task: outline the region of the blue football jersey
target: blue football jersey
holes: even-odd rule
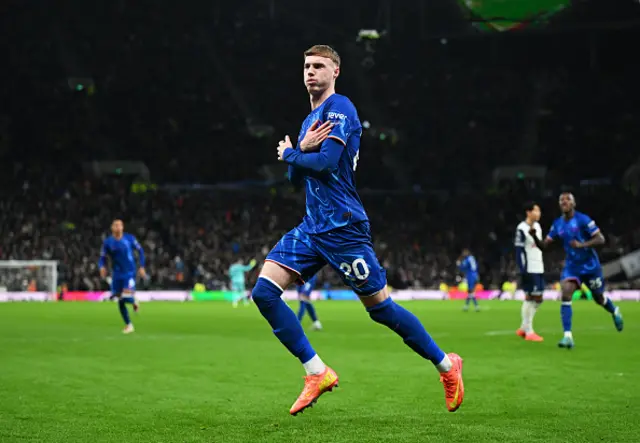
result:
[[[309,234],[316,234],[328,231],[354,223],[368,220],[367,216],[360,198],[356,190],[355,173],[358,164],[362,127],[354,104],[345,96],[338,94],[333,94],[320,106],[311,112],[304,121],[298,137],[298,143],[302,140],[307,131],[317,119],[321,122],[332,121],[334,125],[329,137],[344,146],[336,168],[326,172],[318,172],[306,169],[303,170],[306,195],[306,215],[299,229]]]
[[[302,293],[308,295],[312,292],[316,285],[317,281],[317,274],[312,277],[306,281],[304,285],[297,285],[297,291],[298,293]]]
[[[103,243],[100,256],[99,265],[101,267],[105,266],[107,255],[111,260],[112,272],[114,278],[130,278],[135,276],[137,269],[137,265],[133,250],[137,250],[139,255],[140,266],[144,266],[144,253],[142,247],[133,235],[125,233],[119,240],[111,236],[107,237]]]
[[[590,217],[583,213],[575,211],[574,217],[568,220],[563,215],[553,222],[549,232],[548,237],[553,240],[561,240],[566,253],[565,264],[565,269],[568,269],[578,274],[587,274],[600,267],[600,263],[598,255],[594,248],[584,248],[576,249],[570,246],[571,240],[576,240],[580,242],[584,242],[589,240],[600,231],[595,222]]]
[[[478,279],[478,272],[476,259],[473,255],[469,255],[461,260],[459,267],[460,270],[464,273],[467,280],[472,280],[474,281]]]

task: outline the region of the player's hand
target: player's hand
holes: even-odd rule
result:
[[[333,123],[329,121],[325,122],[320,125],[320,121],[316,120],[308,130],[300,143],[300,150],[303,152],[308,152],[317,149],[323,141],[327,139],[333,127]]]
[[[284,161],[284,154],[287,149],[293,149],[292,144],[288,135],[285,135],[285,140],[281,140],[277,149],[278,153],[278,160],[280,161]]]
[[[144,279],[145,277],[146,279],[146,272],[145,268],[141,267],[138,271],[139,276]]]
[[[584,247],[583,243],[580,242],[574,239],[570,242],[570,246],[575,249],[579,249]]]
[[[105,267],[101,267],[100,270],[100,276],[103,280],[104,279],[107,277],[107,269]]]

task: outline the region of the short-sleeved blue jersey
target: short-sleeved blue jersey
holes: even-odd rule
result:
[[[336,167],[330,170],[319,172],[295,166],[296,172],[303,174],[306,193],[306,215],[299,229],[309,234],[316,234],[328,231],[354,223],[368,220],[367,216],[360,198],[356,190],[355,173],[358,164],[362,127],[354,104],[345,96],[338,94],[333,94],[321,105],[310,113],[304,121],[298,137],[298,143],[303,139],[305,134],[315,121],[325,122],[330,121],[335,123],[328,138],[344,146]]]
[[[600,231],[597,225],[588,215],[576,211],[571,219],[566,219],[563,215],[554,221],[549,231],[548,238],[561,241],[566,252],[565,265],[565,270],[569,270],[577,275],[588,274],[601,267],[598,255],[594,248],[573,248],[570,244],[572,240],[576,240],[582,243],[589,240]]]
[[[99,264],[100,268],[106,266],[106,259],[108,255],[111,260],[113,279],[134,278],[138,267],[136,261],[133,250],[138,250],[140,266],[144,266],[145,259],[143,249],[135,237],[130,234],[124,233],[121,239],[117,239],[112,236],[107,237],[103,243],[100,255]]]
[[[473,255],[468,255],[461,260],[459,267],[460,271],[464,273],[467,280],[470,281],[478,281],[478,271],[476,259]]]

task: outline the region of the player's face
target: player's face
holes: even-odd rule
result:
[[[123,233],[124,225],[123,227],[123,222],[120,220],[115,220],[112,224],[111,229],[113,234],[117,236],[121,235]]]
[[[537,222],[540,220],[541,216],[541,210],[539,206],[538,205],[534,205],[534,206],[530,212],[529,213],[529,217],[530,217],[532,221]]]
[[[304,69],[304,80],[306,88],[310,95],[319,95],[332,86],[333,86],[340,70],[331,59],[319,56],[308,56],[305,58]]]
[[[575,206],[575,202],[572,195],[567,193],[565,193],[560,196],[559,200],[559,204],[560,208],[563,213],[567,213],[571,212],[574,208]]]

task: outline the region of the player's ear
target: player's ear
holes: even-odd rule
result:
[[[338,66],[336,66],[334,70],[333,77],[334,80],[336,80],[340,74],[340,67]]]

